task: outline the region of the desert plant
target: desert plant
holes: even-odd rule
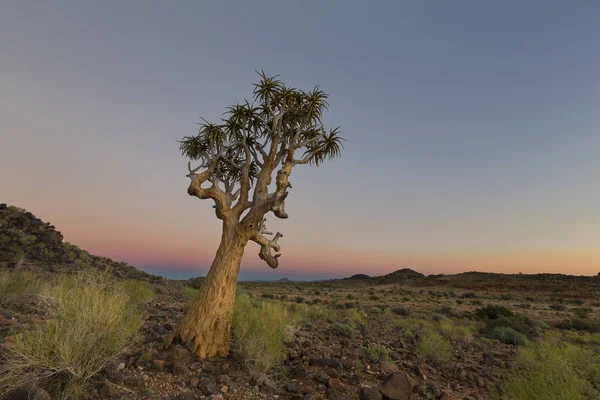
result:
[[[279,260],[280,245],[278,241],[283,235],[278,232],[272,237],[265,225],[266,215],[271,212],[279,219],[289,218],[284,206],[291,186],[289,179],[295,166],[309,164],[317,166],[340,155],[343,141],[337,128],[326,130],[322,122],[327,106],[327,94],[317,87],[310,91],[299,90],[286,85],[275,76],[269,77],[261,72],[259,81],[254,86],[254,103],[244,101],[228,108],[223,118],[216,123],[202,121],[197,135],[184,137],[179,143],[182,155],[187,158],[190,182],[186,194],[214,202],[216,217],[222,221],[221,242],[196,299],[192,302],[183,319],[170,336],[169,343],[175,341],[191,345],[193,352],[202,359],[225,355],[229,352],[231,316],[235,301],[235,287],[245,247],[251,240],[260,246],[259,256],[270,268],[277,268]]]
[[[600,380],[600,361],[589,351],[573,345],[543,341],[530,346],[520,348],[516,355],[515,366],[507,375],[495,394],[495,399],[527,400],[596,399],[598,394],[592,383]]]
[[[335,323],[333,326],[334,333],[335,332],[341,336],[348,338],[353,338],[356,334],[356,329],[351,326],[347,324]]]
[[[23,303],[30,300],[37,295],[40,289],[40,279],[38,275],[28,270],[20,269],[13,271],[6,269],[0,269],[0,306],[7,308],[17,304],[14,303]]]
[[[452,357],[452,345],[438,333],[433,331],[427,331],[419,340],[417,347],[417,353],[428,361],[439,364],[444,364],[450,362]]]
[[[503,326],[498,326],[493,329],[491,333],[491,337],[502,342],[506,344],[518,345],[522,346],[528,343],[527,337],[523,334],[509,327]]]
[[[233,317],[233,335],[235,339],[235,354],[241,358],[252,373],[265,373],[284,361],[287,354],[285,343],[289,338],[289,334],[297,323],[288,310],[277,302],[263,301],[252,299],[247,294],[237,295]]]
[[[386,346],[380,344],[370,345],[368,347],[360,346],[360,353],[364,358],[370,362],[377,362],[391,359],[390,357],[389,350]]]
[[[477,331],[477,326],[473,324],[465,325],[459,325],[448,319],[445,319],[440,322],[439,326],[439,330],[442,335],[447,338],[453,341],[467,343],[471,341],[473,337],[473,333]]]
[[[141,311],[138,300],[132,298],[128,291],[128,285],[113,281],[106,275],[88,273],[73,277],[62,277],[54,284],[45,288],[40,294],[49,319],[15,337],[0,370],[0,387],[3,392],[24,384],[40,380],[51,381],[60,393],[61,398],[67,397],[78,398],[85,392],[89,379],[103,368],[106,363],[125,350],[133,341],[141,324]]]

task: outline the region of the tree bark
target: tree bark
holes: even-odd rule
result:
[[[236,293],[236,284],[241,261],[247,241],[244,237],[224,224],[221,242],[210,269],[197,294],[182,321],[169,338],[167,346],[171,345],[174,341],[179,342],[187,346],[198,356],[203,359],[219,356],[223,357],[229,353],[231,325]]]

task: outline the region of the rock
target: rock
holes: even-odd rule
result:
[[[292,382],[288,382],[285,387],[288,392],[293,393],[298,393],[300,390],[300,388],[296,383]]]
[[[202,377],[198,386],[198,389],[206,396],[208,396],[212,394],[218,394],[219,390],[214,382],[210,378],[206,377]]]
[[[206,400],[223,400],[223,397],[221,395],[217,394],[212,394],[214,395],[211,395],[207,397],[206,396]]]
[[[230,381],[230,379],[228,375],[220,375],[218,378],[218,382],[223,385],[228,385]]]
[[[143,386],[143,380],[140,380],[134,377],[126,377],[124,380],[124,385],[128,387],[134,387]]]
[[[173,398],[173,400],[198,400],[199,398],[197,395],[192,392],[186,392],[182,393]]]
[[[320,383],[327,383],[330,378],[325,372],[321,371],[320,371],[316,373],[313,378],[314,380]]]
[[[412,372],[420,379],[423,380],[427,380],[427,377],[424,372],[422,368],[418,365],[413,365],[411,368]]]
[[[51,399],[47,392],[43,389],[36,387],[29,386],[14,390],[8,393],[6,397],[3,397],[4,400],[30,400],[34,399],[39,400],[51,400]]]
[[[122,385],[124,382],[124,377],[122,373],[118,372],[118,370],[110,370],[106,372],[107,379],[108,381],[117,385]]]
[[[443,393],[438,397],[438,400],[459,400],[449,394],[445,392],[441,392]]]
[[[259,386],[259,387],[264,385],[266,378],[267,378],[265,374],[255,373],[257,374],[252,374],[250,384],[253,386]]]
[[[382,400],[382,395],[378,390],[368,387],[362,387],[360,391],[359,396],[359,400]]]
[[[193,388],[197,388],[198,385],[200,381],[199,378],[195,377],[192,377],[190,380],[190,386]]]
[[[299,378],[306,377],[308,374],[306,370],[302,368],[297,368],[292,371],[290,375],[291,375],[292,378]]]
[[[174,362],[171,367],[171,371],[173,375],[183,375],[187,373],[189,371],[187,367],[181,363],[177,362]]]
[[[228,391],[228,386],[226,385],[222,385],[220,388],[220,392],[224,394],[225,393]]]
[[[344,400],[344,397],[341,392],[335,389],[329,388],[328,388],[326,392],[326,396],[328,400]]]
[[[425,383],[424,382],[420,382],[422,383],[416,384],[413,388],[413,393],[421,395],[425,395],[427,391],[427,387]]]
[[[99,388],[99,393],[102,398],[114,398],[118,396],[119,395],[115,388],[114,389],[113,385],[108,382],[106,382]]]
[[[327,382],[328,387],[336,390],[337,391],[344,392],[346,389],[342,382],[338,379],[334,378],[329,378]]]
[[[193,362],[193,363],[189,365],[189,369],[193,371],[196,371],[201,370],[202,366],[202,363],[198,362]]]
[[[173,359],[178,360],[188,358],[190,354],[189,353],[187,349],[181,345],[177,345],[172,349]]]
[[[343,368],[342,364],[337,360],[332,359],[320,358],[311,358],[309,362],[311,366],[325,366],[335,368],[333,369]]]
[[[152,370],[157,371],[159,372],[164,370],[166,363],[166,361],[157,359],[158,360],[153,360],[151,366]]]
[[[379,362],[379,367],[384,374],[389,374],[387,375],[397,372],[401,371],[400,370],[397,365],[390,361],[385,360]]]
[[[402,371],[391,374],[384,382],[379,389],[381,393],[386,399],[393,400],[412,400],[412,384],[410,378],[406,372]]]

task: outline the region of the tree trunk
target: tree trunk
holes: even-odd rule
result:
[[[198,356],[202,359],[211,358],[217,356],[226,356],[229,352],[231,323],[235,299],[237,278],[244,250],[247,240],[224,226],[221,242],[210,269],[197,294],[182,321],[169,338],[168,345],[175,341],[186,345]]]

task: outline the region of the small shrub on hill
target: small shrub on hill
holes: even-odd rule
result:
[[[140,303],[145,300],[140,297],[134,297],[127,291],[132,288],[129,284],[110,280],[107,274],[94,274],[88,273],[73,277],[64,277],[40,291],[40,297],[50,318],[15,337],[0,368],[0,394],[28,383],[38,381],[46,382],[57,389],[57,398],[69,398],[78,399],[86,392],[89,379],[100,371],[108,361],[113,359],[132,343],[142,323]]]
[[[427,331],[420,339],[417,346],[417,353],[430,362],[441,364],[449,363],[452,358],[452,345],[438,333],[433,331]]]
[[[519,400],[579,399],[589,399],[598,398],[598,392],[592,383],[600,380],[600,361],[593,353],[578,346],[542,341],[527,347],[520,348],[516,355],[515,366],[508,374],[500,385],[494,396],[496,400],[504,399]]]
[[[334,333],[335,332],[341,336],[348,338],[353,338],[356,334],[356,329],[351,326],[347,324],[335,323],[333,326]]]
[[[524,334],[520,333],[509,327],[505,326],[498,326],[493,329],[490,336],[494,339],[498,340],[506,344],[519,345],[519,346],[526,345],[528,342],[527,338]]]
[[[297,323],[286,307],[276,302],[253,299],[245,294],[237,296],[234,308],[232,328],[235,344],[234,352],[241,358],[252,373],[265,373],[282,363],[287,355],[285,343]]]
[[[389,354],[389,350],[386,346],[379,344],[371,345],[367,347],[360,346],[360,353],[363,358],[370,362],[377,362],[391,359]]]

